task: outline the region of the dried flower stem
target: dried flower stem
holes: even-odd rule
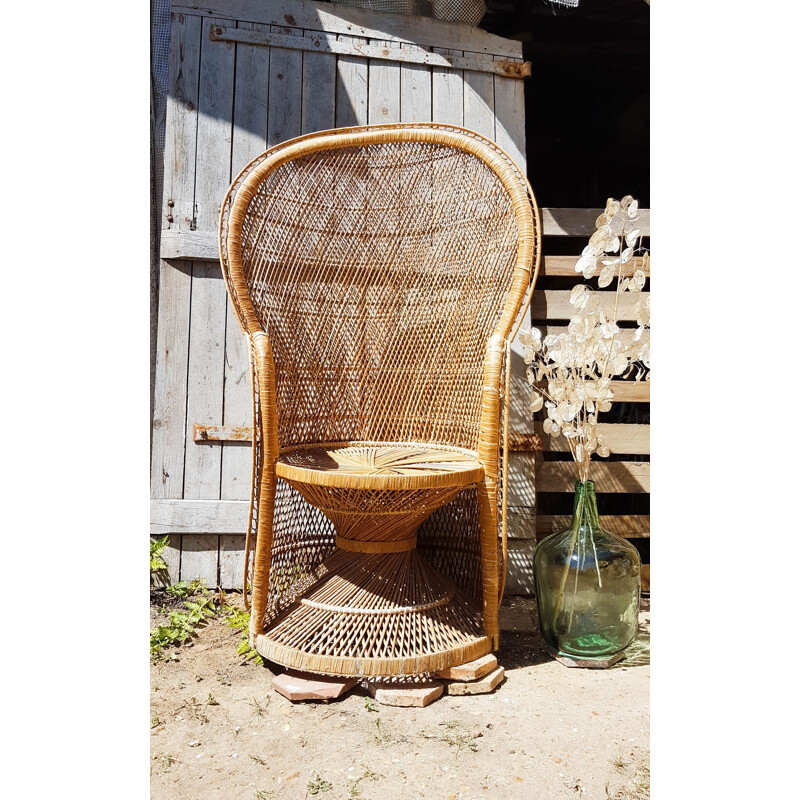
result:
[[[600,263],[598,285],[602,290],[616,279],[613,307],[585,284],[574,286],[569,301],[575,308],[566,333],[544,337],[537,328],[521,336],[529,380],[533,387],[532,412],[546,408],[545,431],[552,437],[563,435],[576,466],[578,480],[585,484],[589,479],[592,453],[605,458],[610,452],[603,435],[597,432],[598,415],[611,410],[613,397],[611,382],[614,376],[628,377],[636,363],[640,365],[635,381],[649,375],[649,296],[636,304],[637,331],[622,331],[617,323],[622,292],[640,292],[647,279],[643,269],[634,269],[631,278],[622,277],[625,268],[641,245],[641,233],[638,227],[638,204],[629,195],[620,201],[609,199],[604,213],[597,220],[596,229],[575,268],[587,279],[593,277]],[[578,573],[584,568],[587,549],[587,535],[592,548],[599,587],[603,588],[593,531],[584,524],[586,497],[582,492],[575,506],[568,557],[563,568],[553,609],[554,624],[564,609],[566,587],[573,561],[578,559],[568,625],[572,624],[577,593]],[[645,263],[649,263],[649,254],[645,253]]]

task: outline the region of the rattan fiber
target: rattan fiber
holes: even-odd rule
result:
[[[220,219],[220,254],[229,294],[251,348],[255,430],[252,508],[249,541],[253,539],[251,640],[263,655],[289,666],[338,674],[383,676],[421,673],[464,662],[498,646],[497,610],[502,592],[505,545],[498,551],[498,532],[505,536],[501,416],[508,399],[504,378],[512,329],[533,288],[539,260],[539,218],[527,181],[500,148],[472,132],[447,126],[417,124],[368,127],[317,133],[275,146],[245,168],[230,188]]]

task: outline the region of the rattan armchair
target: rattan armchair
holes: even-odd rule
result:
[[[530,298],[539,264],[540,223],[533,196],[524,175],[497,145],[465,129],[433,124],[368,126],[316,133],[272,147],[240,172],[225,198],[220,221],[220,256],[229,295],[250,348],[253,395],[253,485],[244,574],[252,587],[250,639],[262,656],[286,666],[323,673],[356,676],[418,675],[460,664],[498,648],[498,608],[504,587],[506,522],[503,461],[507,455],[509,342]]]

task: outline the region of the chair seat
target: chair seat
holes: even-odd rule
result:
[[[434,445],[409,443],[398,444],[388,443],[369,444],[357,443],[304,445],[283,450],[276,464],[277,475],[291,482],[342,488],[386,490],[408,490],[468,486],[483,479],[483,468],[475,453],[464,449],[439,447]]]

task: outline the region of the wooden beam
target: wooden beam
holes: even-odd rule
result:
[[[576,273],[575,266],[580,257],[578,254],[574,256],[545,256],[541,268],[539,277],[571,277],[577,279],[583,280],[581,273]],[[643,258],[638,257],[633,259],[626,265],[624,265],[622,271],[624,276],[631,276],[636,269],[642,269],[649,278],[650,270],[649,264],[645,267]]]
[[[522,58],[522,43],[494,35],[472,26],[426,17],[374,11],[351,6],[302,0],[203,0],[195,4],[189,0],[173,0],[172,13],[215,17],[339,34],[469,51],[518,58]]]
[[[590,237],[595,230],[595,223],[598,216],[602,213],[603,209],[571,208],[542,208],[543,235]],[[644,236],[650,236],[650,209],[639,209],[639,220],[638,224]]]
[[[650,462],[607,462],[600,458],[592,462],[591,477],[598,493],[650,493]],[[572,492],[577,477],[575,464],[571,461],[565,462],[545,462],[537,459],[534,472],[536,492]]]
[[[605,435],[607,443],[612,453],[617,454],[641,454],[645,455],[650,453],[650,438],[649,425],[641,424],[598,424],[597,429],[598,433]],[[534,429],[542,438],[544,451],[569,452],[569,447],[565,438],[560,435],[554,439],[543,432],[542,423],[535,423]]]
[[[571,292],[567,290],[545,290],[534,291],[531,306],[531,319],[536,320],[569,320],[575,313],[575,308],[569,303]],[[620,294],[617,304],[617,320],[636,321],[635,307],[640,300],[649,296],[649,292],[625,292]],[[615,291],[599,291],[594,293],[613,310],[615,303]]]
[[[173,500],[153,499],[150,505],[150,535],[158,535],[182,533],[203,534],[209,533],[218,534],[246,534],[249,504],[247,500]]]
[[[218,235],[214,232],[181,230],[162,230],[161,241],[161,258],[183,260],[204,260],[219,261]],[[590,237],[594,229],[594,221],[601,211],[594,209],[550,209],[546,208],[542,210],[543,220],[543,234],[558,236],[569,235]],[[553,273],[547,272],[547,256],[545,260],[545,275],[562,274],[575,276],[574,265],[578,257],[559,256],[549,258],[553,259],[554,269],[563,270]],[[578,212],[584,219],[573,224],[570,215],[562,216],[567,212]],[[647,214],[647,223],[642,225],[645,235],[649,235],[649,211],[640,211],[640,214]],[[561,223],[578,232],[565,233]]]
[[[602,515],[602,525],[612,533],[625,538],[650,538],[650,515]],[[540,540],[549,535],[566,529],[571,523],[572,515],[536,515],[536,538]]]
[[[503,77],[522,79],[531,76],[531,63],[506,59],[495,60],[491,55],[474,54],[446,56],[408,44],[401,49],[369,44],[362,44],[351,40],[339,41],[322,33],[308,34],[304,37],[286,36],[281,34],[235,28],[218,25],[211,28],[210,37],[212,41],[228,42],[256,46],[359,57],[371,59],[490,73]]]
[[[616,380],[612,380],[610,386],[612,392],[614,397],[614,402],[650,402],[650,381],[641,381],[637,383],[630,381]]]
[[[194,442],[252,442],[252,428],[248,426],[215,426],[194,424],[193,438]],[[537,434],[518,432],[509,432],[510,449],[515,451],[530,452],[542,449],[541,437]]]
[[[219,243],[218,234],[211,232],[180,230],[174,229],[164,229],[161,233],[161,258],[165,260],[196,260],[219,261]]]

